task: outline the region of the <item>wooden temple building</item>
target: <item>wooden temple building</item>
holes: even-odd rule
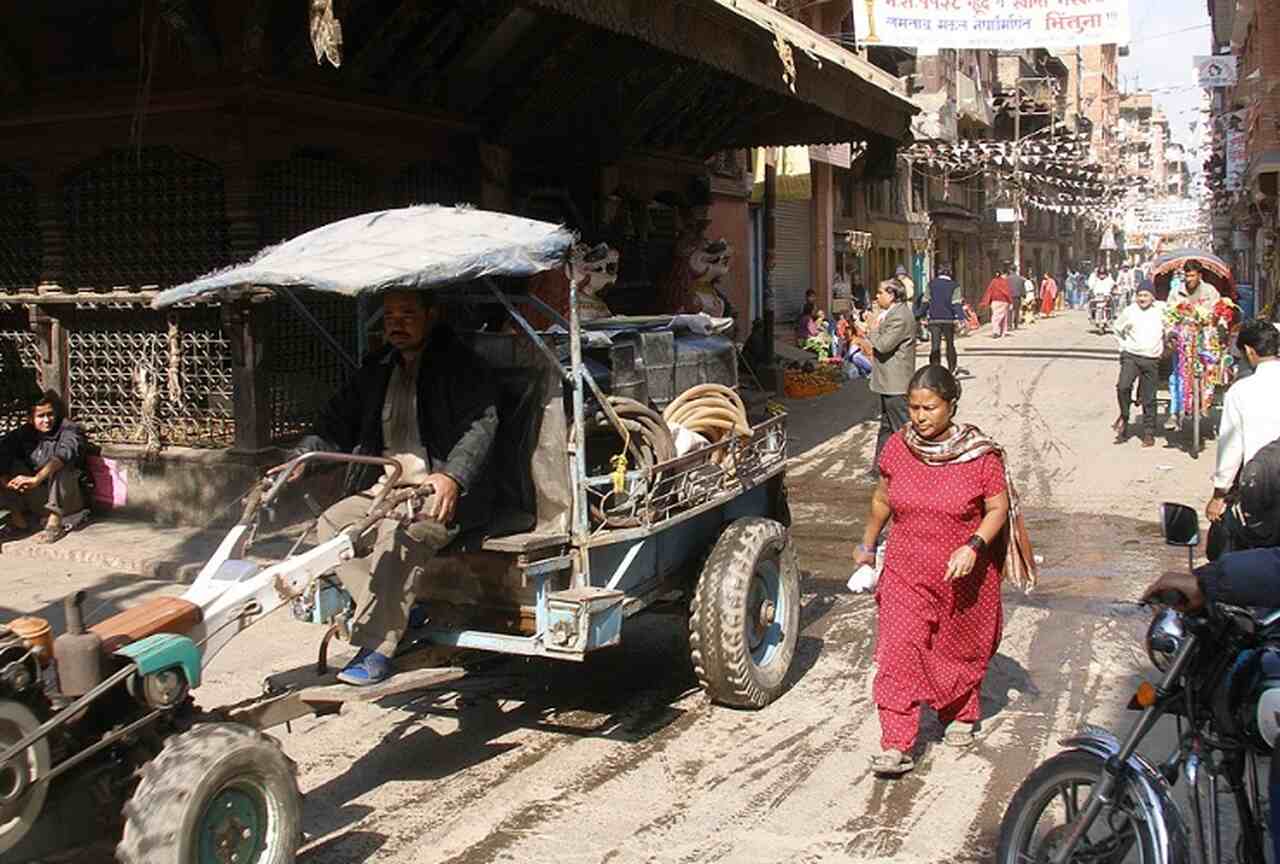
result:
[[[153,292],[250,256],[262,247],[356,212],[427,202],[460,202],[569,224],[590,241],[607,240],[621,250],[619,285],[641,299],[671,263],[678,234],[695,215],[712,218],[708,234],[746,238],[749,217],[743,148],[867,140],[867,171],[889,171],[913,110],[895,79],[757,0],[93,0],[20,4],[8,13],[0,49],[0,432],[20,422],[35,387],[56,387],[105,454],[127,466],[130,504],[162,517],[203,516],[300,432],[343,375],[343,365],[286,302],[152,311]],[[354,303],[311,298],[308,309],[338,341],[359,349]],[[340,65],[316,54],[309,12],[325,6],[341,25]]]

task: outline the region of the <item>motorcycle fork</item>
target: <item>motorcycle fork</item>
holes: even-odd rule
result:
[[[1104,769],[1098,783],[1094,786],[1084,809],[1072,827],[1064,843],[1050,858],[1050,864],[1066,864],[1077,846],[1106,806],[1112,803],[1113,795],[1127,769],[1127,764],[1141,742],[1164,713],[1164,709],[1185,667],[1193,656],[1198,640],[1194,633],[1185,640],[1182,648],[1157,688],[1156,702],[1144,710],[1117,753],[1104,762]]]
[[[1265,859],[1261,841],[1261,831],[1260,820],[1265,818],[1255,807],[1260,801],[1260,796],[1256,793],[1257,787],[1256,765],[1252,755],[1237,751],[1225,765],[1225,773],[1232,787],[1234,801],[1241,824],[1241,841],[1243,845],[1244,857],[1242,864],[1264,864]],[[1245,783],[1247,768],[1249,772],[1248,783]],[[1215,824],[1215,834],[1219,833]]]

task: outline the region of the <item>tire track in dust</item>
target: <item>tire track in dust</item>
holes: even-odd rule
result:
[[[988,740],[1000,749],[1020,754],[1022,758],[996,760],[964,845],[964,854],[975,860],[992,861],[997,846],[999,826],[1007,804],[1017,788],[1040,761],[1045,750],[1057,740],[1055,718],[1064,715],[1077,716],[1084,703],[1083,686],[1087,680],[1097,627],[1085,616],[1073,616],[1065,627],[1064,616],[1049,604],[1028,603],[1013,606],[1013,616],[1032,611],[1040,612],[1025,652],[1025,673],[1035,693],[1024,693],[1018,704],[991,722]],[[1068,707],[1062,711],[1064,700]]]

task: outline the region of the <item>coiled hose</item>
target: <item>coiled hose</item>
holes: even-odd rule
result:
[[[645,472],[675,456],[675,443],[663,417],[642,403],[626,397],[610,396],[607,400],[624,427],[623,449],[629,455],[630,469]],[[591,516],[596,524],[611,528],[636,527],[643,522],[621,493],[611,492],[601,503],[591,503]],[[597,426],[617,432],[602,409],[593,416]]]
[[[737,392],[726,386],[714,383],[704,383],[687,389],[669,404],[663,414],[663,420],[668,424],[677,424],[704,437],[713,445],[730,435],[749,437],[752,433],[744,404]],[[723,451],[717,451],[712,460],[718,464],[723,459]]]

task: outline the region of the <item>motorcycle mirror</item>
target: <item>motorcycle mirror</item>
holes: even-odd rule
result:
[[[1191,507],[1176,503],[1166,502],[1161,504],[1161,516],[1162,532],[1168,545],[1194,548],[1200,544],[1198,513]]]

